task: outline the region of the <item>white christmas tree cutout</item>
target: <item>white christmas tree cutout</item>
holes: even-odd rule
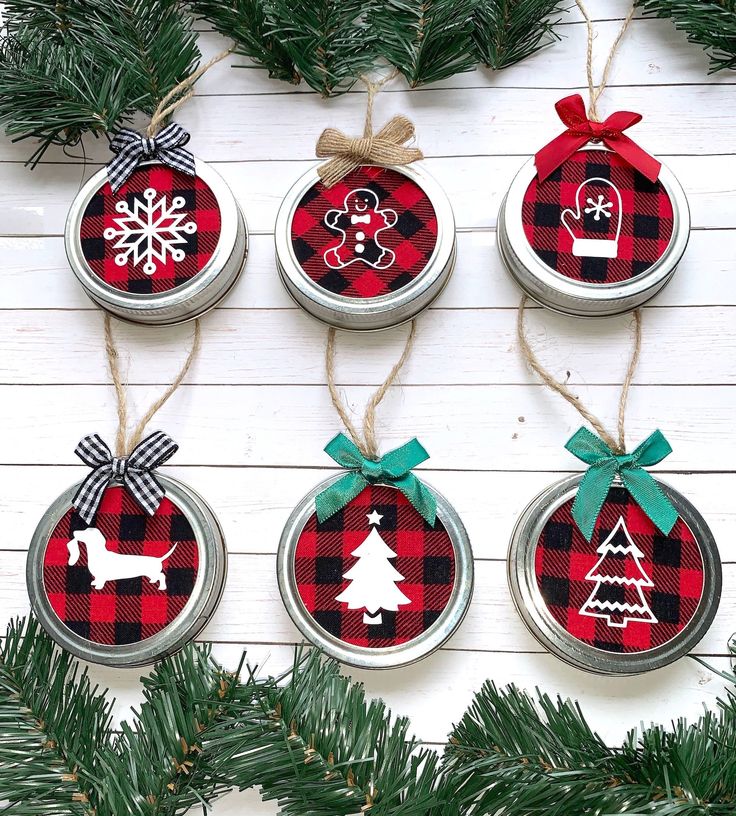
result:
[[[586,580],[595,582],[595,587],[580,611],[581,615],[604,618],[610,627],[625,628],[630,621],[653,623],[658,622],[643,594],[642,587],[654,587],[653,582],[642,566],[641,561],[645,556],[633,541],[622,517],[621,516],[612,531],[596,550],[600,558],[586,576]],[[613,599],[611,587],[623,587],[624,601]],[[621,597],[620,589],[615,596]],[[635,576],[630,578],[628,572]]]
[[[125,266],[131,259],[134,266],[144,260],[143,273],[153,275],[156,270],[156,260],[164,264],[169,256],[176,262],[183,261],[186,252],[178,246],[187,242],[187,236],[197,231],[197,224],[193,221],[187,221],[187,212],[180,212],[186,201],[182,196],[173,197],[169,206],[165,193],[156,200],[156,190],[147,187],[142,197],[136,195],[131,208],[126,200],[119,200],[114,207],[121,216],[113,219],[116,227],[107,227],[103,233],[105,240],[117,240],[112,248],[121,250],[115,257],[115,263],[119,266]]]
[[[339,603],[346,603],[349,609],[364,609],[363,622],[369,625],[378,625],[382,623],[381,610],[397,612],[399,605],[410,604],[410,599],[406,597],[396,584],[405,579],[389,561],[397,556],[381,537],[377,529],[383,516],[376,511],[367,514],[369,524],[373,526],[368,536],[351,555],[359,559],[354,566],[344,574],[343,578],[352,582],[336,599]]]

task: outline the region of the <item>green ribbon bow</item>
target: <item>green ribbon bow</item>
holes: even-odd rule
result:
[[[315,501],[318,520],[323,522],[339,511],[371,484],[387,484],[398,488],[427,522],[433,527],[436,519],[436,500],[426,486],[410,470],[430,457],[416,438],[376,460],[365,458],[355,444],[341,432],[330,441],[324,451],[340,465],[350,471],[317,495]]]
[[[649,473],[643,468],[659,463],[673,451],[661,431],[656,430],[630,454],[615,454],[603,440],[585,428],[580,428],[565,445],[566,449],[589,466],[580,483],[571,514],[587,541],[591,540],[597,519],[614,478],[618,475],[625,486],[636,502],[662,533],[669,534],[678,519],[678,512]]]

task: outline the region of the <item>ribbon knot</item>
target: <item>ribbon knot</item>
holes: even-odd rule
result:
[[[128,467],[128,457],[113,457],[112,462],[112,476],[118,480],[122,480],[124,477]]]
[[[141,136],[142,144],[143,157],[147,159],[155,156],[156,148],[156,142],[155,138]]]
[[[601,141],[652,182],[658,180],[661,164],[622,132],[641,121],[642,116],[637,113],[626,111],[615,112],[602,122],[593,121],[588,118],[582,97],[578,94],[573,94],[557,102],[555,106],[557,113],[567,129],[538,152],[534,158],[540,183],[546,179],[580,148],[590,141]]]
[[[93,469],[80,486],[72,502],[80,517],[88,524],[92,524],[105,491],[110,483],[120,481],[148,515],[154,515],[166,493],[151,471],[165,462],[178,450],[178,445],[165,433],[158,431],[141,441],[126,458],[113,456],[107,444],[96,434],[85,436],[77,446],[74,452],[83,462]]]
[[[348,148],[351,156],[362,161],[368,160],[371,157],[373,149],[373,137],[362,137],[351,141]]]
[[[107,166],[108,179],[113,192],[117,192],[141,162],[148,159],[156,159],[169,166],[190,176],[195,176],[195,160],[193,154],[183,147],[190,141],[190,134],[182,127],[175,123],[171,123],[152,138],[127,128],[120,129],[109,146],[115,156]]]
[[[605,442],[586,428],[580,428],[565,445],[566,449],[589,466],[580,482],[572,510],[574,520],[587,540],[591,540],[596,522],[614,479],[617,475],[623,484],[643,511],[663,534],[669,534],[678,519],[678,512],[653,478],[644,468],[657,464],[673,451],[662,432],[657,429],[633,451],[627,454],[615,454]]]
[[[370,483],[375,483],[380,481],[386,474],[380,461],[364,459],[360,469],[361,472]]]
[[[318,139],[316,150],[316,156],[330,159],[317,169],[322,182],[328,187],[332,187],[349,173],[365,163],[372,163],[380,165],[406,165],[423,158],[423,152],[417,148],[404,146],[415,136],[414,124],[407,118],[398,114],[387,122],[378,133],[357,138],[351,138],[335,128],[326,128]]]
[[[367,459],[348,437],[340,433],[329,442],[325,450],[330,457],[349,472],[318,494],[314,500],[318,518],[321,523],[341,510],[369,485],[379,483],[393,486],[400,490],[430,526],[434,527],[436,516],[436,500],[432,493],[410,470],[428,459],[429,455],[416,438],[376,460]]]

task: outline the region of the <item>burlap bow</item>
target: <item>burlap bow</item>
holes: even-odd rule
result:
[[[321,158],[332,157],[317,169],[324,186],[332,187],[349,173],[364,164],[390,165],[406,165],[423,158],[422,150],[414,147],[406,147],[405,143],[415,136],[414,124],[406,116],[398,115],[387,122],[378,133],[357,138],[350,138],[336,128],[325,128],[316,145],[316,155]]]

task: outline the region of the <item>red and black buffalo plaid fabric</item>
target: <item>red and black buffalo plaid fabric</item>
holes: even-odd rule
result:
[[[163,556],[176,544],[173,554],[162,563],[167,587],[164,591],[145,577],[131,578],[108,582],[100,590],[93,587],[86,545],[79,544],[80,558],[71,566],[69,544],[74,532],[88,528],[71,507],[60,521],[49,538],[43,565],[44,586],[52,607],[62,622],[79,636],[95,643],[117,645],[139,642],[162,630],[179,616],[192,593],[197,575],[199,558],[197,542],[187,517],[165,496],[154,516],[147,516],[123,487],[113,486],[105,492],[94,524],[106,540],[106,549],[126,555]]]
[[[455,582],[455,557],[452,542],[440,519],[432,529],[398,489],[385,486],[369,486],[342,510],[321,524],[313,514],[302,531],[296,549],[294,566],[298,591],[304,606],[319,626],[343,642],[361,647],[386,648],[414,640],[433,625],[449,602]],[[364,609],[349,609],[347,604],[335,599],[352,583],[342,577],[359,560],[351,554],[367,539],[372,529],[376,529],[385,543],[397,556],[389,562],[405,579],[394,584],[410,602],[400,604],[397,611],[380,610],[381,623],[363,623]],[[370,525],[367,516],[374,511],[383,516],[377,526]]]
[[[214,192],[200,178],[187,175],[164,165],[155,164],[137,168],[116,194],[107,181],[90,200],[81,221],[81,245],[83,254],[91,270],[107,284],[121,291],[139,294],[166,292],[183,284],[197,275],[209,261],[219,242],[221,231],[221,214]],[[165,241],[176,240],[169,248],[183,254],[182,260],[175,260],[170,251],[164,249],[165,259],[155,258],[151,260],[155,268],[152,275],[143,270],[147,259],[136,257],[135,250],[127,254],[127,260],[121,261],[126,248],[115,246],[120,239],[123,218],[134,231],[150,227]],[[139,255],[146,247],[146,238],[139,232],[122,237],[126,244],[139,242]],[[126,202],[129,213],[135,213],[137,204],[141,223],[129,221],[127,214],[116,209],[118,202]],[[150,203],[143,194],[149,188],[156,192]],[[187,232],[181,228],[188,224],[196,224],[196,230]],[[114,236],[105,238],[105,230],[116,231]],[[156,238],[154,245],[160,252],[163,246]],[[143,208],[158,204],[150,214]]]
[[[423,272],[435,248],[437,240],[437,222],[434,208],[425,191],[416,183],[395,170],[373,166],[361,166],[331,188],[326,188],[320,181],[309,189],[296,208],[291,224],[292,244],[296,257],[309,278],[329,292],[352,298],[372,298],[400,290]],[[362,199],[359,213],[354,207],[355,199]],[[369,222],[352,218],[365,219],[366,215],[372,216]],[[377,214],[371,207],[377,202],[378,210]],[[376,233],[376,221],[383,229]]]
[[[577,639],[598,649],[617,653],[644,652],[667,643],[686,627],[699,605],[704,585],[704,570],[700,548],[689,528],[680,517],[669,535],[662,535],[624,488],[615,486],[609,491],[590,543],[586,541],[571,515],[572,499],[559,507],[546,523],[536,547],[535,566],[537,583],[548,609],[558,624]],[[600,546],[614,530],[620,517],[642,557],[632,558],[630,546],[618,530],[611,543],[629,546],[629,552],[608,552],[595,574],[617,575],[635,580],[636,584],[603,583],[586,577],[601,559]],[[631,604],[643,598],[646,611],[635,612],[624,626],[622,615],[597,617],[580,614],[593,594],[597,600]],[[642,581],[642,571],[651,581]],[[647,622],[652,615],[657,622]]]
[[[594,284],[607,284],[629,280],[646,271],[664,254],[671,240],[673,229],[673,209],[669,196],[660,181],[652,183],[615,153],[603,151],[578,151],[541,184],[534,178],[526,192],[522,207],[522,221],[526,237],[534,251],[548,267],[569,278]],[[618,246],[612,251],[601,243],[576,246],[586,255],[574,255],[574,238],[590,241],[615,241],[618,233]],[[619,191],[622,206],[612,185]]]

